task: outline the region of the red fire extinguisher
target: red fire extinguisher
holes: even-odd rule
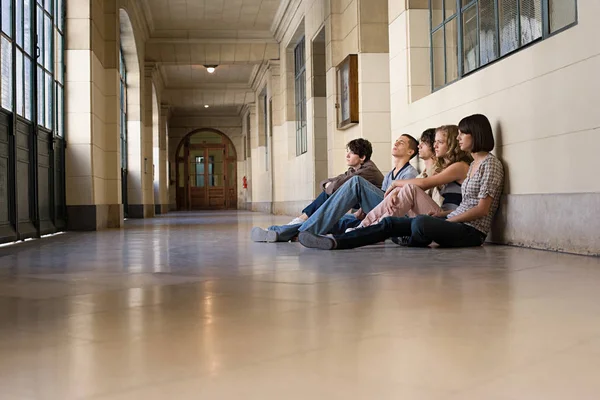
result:
[[[248,184],[246,176],[244,176],[242,182],[243,180],[243,189],[247,189],[248,188]]]

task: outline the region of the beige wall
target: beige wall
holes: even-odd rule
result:
[[[345,157],[345,146],[348,141],[362,136],[373,143],[375,161],[384,173],[390,169],[390,138],[391,134],[389,92],[388,13],[386,0],[365,1],[361,0],[302,0],[293,3],[299,7],[290,7],[276,30],[276,38],[280,43],[280,58],[278,68],[270,67],[265,75],[267,80],[254,87],[257,94],[267,87],[267,96],[273,100],[272,171],[267,171],[265,164],[265,146],[260,146],[258,134],[263,134],[259,120],[262,114],[258,95],[252,116],[252,181],[251,200],[253,209],[278,213],[294,214],[298,212],[319,193],[317,183],[325,177],[339,174],[346,170]],[[337,129],[337,92],[335,67],[349,54],[359,54],[359,124],[344,131]],[[296,157],[296,122],[293,48],[303,35],[305,39],[307,122],[307,152]],[[322,62],[324,56],[325,66],[325,90],[314,93],[314,81],[323,82],[323,71],[314,71],[315,62]],[[313,40],[322,40],[324,30],[325,52],[313,55]]]
[[[144,43],[147,38],[147,31],[137,2],[130,0],[83,0],[68,2],[66,58],[66,115],[68,144],[66,157],[67,169],[67,205],[72,229],[96,229],[121,226],[123,220],[120,165],[121,153],[120,140],[118,50],[122,44],[125,53],[129,79],[128,102],[129,167],[130,173],[128,197],[129,203],[140,208],[139,217],[154,216],[154,205],[152,187],[152,133],[153,125],[151,101],[147,101],[155,77],[145,69],[144,56]],[[157,95],[160,100],[162,85],[157,84]],[[148,169],[144,170],[144,158],[148,159]],[[125,28],[122,32],[122,17],[126,19]]]
[[[600,185],[595,173],[600,169],[600,160],[595,153],[600,146],[600,138],[597,134],[600,127],[598,95],[600,87],[600,42],[591,39],[600,35],[594,16],[600,15],[600,3],[594,0],[579,0],[579,21],[578,25],[486,67],[430,95],[427,10],[406,10],[402,2],[390,2],[390,47],[392,138],[406,132],[417,135],[426,128],[459,121],[464,116],[475,113],[483,113],[489,117],[495,130],[497,143],[496,154],[502,158],[508,171],[505,189],[506,199],[502,209],[495,241],[579,252],[600,252],[600,244],[597,240],[600,223],[596,216],[589,220],[582,204],[590,204],[578,194],[599,193]],[[545,194],[553,194],[548,197],[538,197]]]

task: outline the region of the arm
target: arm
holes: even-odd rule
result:
[[[487,216],[490,210],[492,204],[493,198],[489,195],[484,198],[480,199],[477,205],[473,208],[463,213],[448,219],[447,221],[452,222],[467,222],[479,219]]]
[[[466,177],[469,166],[464,162],[458,162],[449,166],[439,173],[425,178],[418,178],[407,180],[399,180],[393,181],[391,187],[402,187],[408,184],[412,184],[419,187],[424,190],[450,183],[454,181],[463,181]]]

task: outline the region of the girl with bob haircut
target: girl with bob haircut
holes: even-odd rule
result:
[[[504,171],[502,163],[490,152],[495,145],[490,121],[483,115],[477,114],[464,118],[458,125],[459,132],[458,139],[462,151],[470,152],[474,160],[462,185],[462,200],[458,208],[445,217],[421,215],[414,218],[398,217],[387,217],[377,224],[345,234],[332,237],[315,235],[308,232],[301,232],[299,240],[306,247],[327,250],[356,248],[381,242],[390,237],[409,237],[407,245],[413,247],[428,247],[433,241],[443,247],[463,247],[482,246],[491,228],[492,221],[499,204],[504,182]]]

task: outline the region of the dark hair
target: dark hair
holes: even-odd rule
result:
[[[417,140],[412,136],[408,134],[404,134],[400,136],[403,136],[407,138],[408,138],[408,143],[409,149],[413,150],[413,154],[411,155],[411,159],[417,156],[418,154],[418,146],[419,144]]]
[[[420,138],[420,141],[424,143],[428,146],[429,146],[432,151],[434,147],[434,146],[436,130],[435,128],[429,128],[423,132]]]
[[[350,141],[347,145],[347,149],[358,155],[361,159],[364,155],[366,161],[370,160],[373,151],[371,143],[367,140],[362,138],[358,138]]]
[[[492,128],[490,123],[487,117],[481,114],[476,114],[464,118],[459,122],[458,129],[464,134],[468,134],[472,136],[473,144],[471,151],[471,153],[484,152],[488,152],[492,151],[495,145]]]

